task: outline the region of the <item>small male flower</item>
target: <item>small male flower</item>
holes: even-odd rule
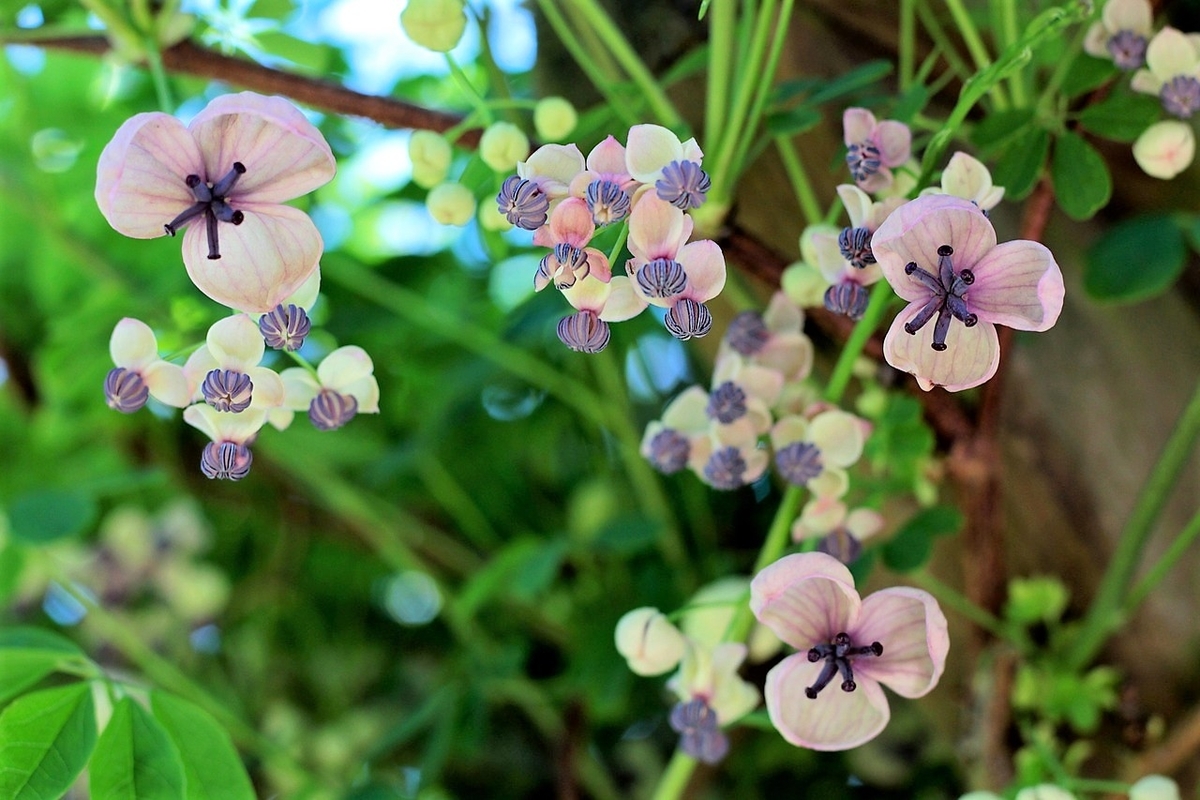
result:
[[[885,190],[890,187],[894,179],[891,169],[902,165],[909,159],[911,152],[911,130],[902,123],[890,120],[878,122],[872,112],[863,108],[848,108],[843,115],[844,141],[848,149],[846,161],[857,186],[865,192],[874,193]]]
[[[264,340],[258,325],[248,315],[240,314],[220,320],[212,325],[208,332],[205,345],[192,354],[183,369],[192,387],[199,387],[199,397],[218,411],[239,413],[251,407],[267,409],[283,405],[284,388],[279,376],[273,370],[259,365],[265,353]]]
[[[761,696],[757,688],[740,677],[737,673],[747,654],[747,648],[745,644],[723,643],[710,646],[689,639],[679,670],[666,685],[681,699],[672,713],[672,727],[681,733],[681,748],[690,755],[715,761],[724,756],[728,745],[719,729],[736,721],[758,706]]]
[[[578,115],[574,106],[564,98],[556,96],[541,98],[534,108],[533,118],[535,129],[539,138],[544,141],[560,141],[570,135],[574,130],[578,121]]]
[[[871,235],[893,211],[905,202],[904,198],[894,197],[875,202],[862,190],[855,186],[843,184],[836,188],[850,219],[850,225],[837,232],[822,226],[814,226],[806,232],[813,262],[829,285],[824,296],[824,305],[828,310],[856,319],[862,318],[868,299],[867,287],[879,281],[882,275],[871,247]]]
[[[914,374],[923,390],[939,385],[952,392],[979,385],[994,375],[1000,359],[996,323],[1019,329],[1042,331],[1054,326],[1062,307],[1064,292],[1063,277],[1050,251],[1038,242],[1019,240],[997,245],[995,231],[985,215],[972,203],[949,195],[930,195],[915,199],[893,212],[875,233],[871,246],[889,284],[909,305],[897,315],[884,340],[884,355],[891,366]]]
[[[614,634],[616,647],[634,673],[643,676],[651,676],[663,674],[675,668],[683,657],[686,645],[684,636],[657,608],[641,607],[628,612],[619,621]]]
[[[1187,119],[1200,110],[1200,34],[1186,34],[1172,27],[1166,27],[1158,32],[1150,42],[1146,52],[1146,68],[1137,70],[1131,81],[1131,86],[1135,91],[1158,96],[1166,112],[1180,119]]]
[[[568,197],[556,206],[547,223],[534,233],[534,244],[552,249],[540,262],[534,280],[535,290],[540,291],[552,282],[560,290],[570,288],[577,280],[591,275],[603,282],[611,280],[611,269],[606,255],[599,250],[587,246],[596,230],[592,215],[585,201],[575,197]]]
[[[284,406],[291,411],[307,410],[311,422],[318,430],[327,431],[342,427],[358,413],[378,413],[379,386],[373,374],[373,363],[370,357],[361,347],[344,345],[327,355],[318,366],[315,378],[308,370],[299,367],[286,369],[280,375],[285,389]]]
[[[721,643],[737,609],[748,603],[750,580],[746,576],[732,575],[717,580],[704,586],[692,596],[683,610],[680,628],[688,639],[709,647],[714,647]],[[756,622],[747,639],[749,663],[761,663],[771,658],[780,650],[782,643],[768,627]]]
[[[711,183],[709,176],[700,166],[703,154],[693,137],[682,143],[668,128],[651,124],[642,124],[631,127],[627,140],[626,157],[627,172],[637,181],[654,187],[657,197],[683,211],[698,207],[704,202]]]
[[[791,530],[793,540],[798,542],[818,536],[821,540],[817,549],[834,557],[848,565],[857,559],[862,550],[862,542],[880,531],[883,526],[883,517],[875,510],[860,507],[850,512],[847,507],[839,498],[816,496],[806,504]]]
[[[1190,124],[1176,120],[1164,120],[1152,125],[1143,132],[1134,143],[1132,150],[1136,163],[1150,176],[1166,180],[1173,178],[1189,167],[1194,159],[1195,151],[1195,134]]]
[[[570,195],[585,199],[596,226],[601,226],[622,220],[629,215],[632,205],[632,198],[639,184],[629,173],[626,164],[626,150],[611,134],[593,148],[586,158],[586,169],[575,176],[570,185]]]
[[[1126,71],[1138,69],[1145,63],[1147,46],[1153,27],[1152,19],[1153,11],[1149,0],[1108,0],[1103,7],[1101,21],[1092,24],[1088,29],[1083,47],[1087,53],[1098,58],[1111,59],[1118,68]]]
[[[726,369],[737,375],[745,367],[764,368],[777,373],[785,383],[803,380],[811,371],[813,360],[813,344],[803,332],[804,314],[783,292],[775,292],[764,315],[753,311],[742,312],[731,323],[722,341],[717,358],[717,365],[730,364]]]
[[[1140,779],[1131,786],[1129,792],[1129,800],[1180,800],[1181,795],[1178,785],[1171,779],[1161,775],[1150,775]]]
[[[132,318],[123,318],[115,327],[110,340],[110,354],[116,367],[107,374],[104,387],[106,402],[109,407],[126,414],[139,410],[151,395],[163,403],[179,408],[185,407],[190,401],[190,393],[187,379],[182,368],[160,358],[155,335],[147,324]]]
[[[765,691],[768,714],[774,726],[786,740],[800,747],[828,751],[851,749],[873,739],[886,725],[891,715],[880,683],[907,698],[922,697],[935,687],[943,671],[949,646],[946,620],[934,598],[924,591],[903,587],[884,589],[860,600],[849,570],[837,560],[820,552],[789,555],[762,570],[751,582],[751,608],[758,619],[799,652],[784,659],[767,674]]]
[[[517,175],[506,178],[497,197],[498,210],[515,226],[528,230],[535,230],[544,225],[553,206],[566,195],[573,179],[586,168],[584,158],[576,145],[547,144],[539,148],[526,160],[517,164]]]
[[[201,470],[209,479],[241,480],[249,473],[253,458],[249,445],[265,423],[267,414],[266,410],[253,408],[240,413],[221,412],[208,405],[196,404],[185,409],[182,416],[186,422],[204,433],[212,440],[204,449],[201,460]]]
[[[589,274],[561,292],[577,312],[560,320],[557,332],[561,341],[573,350],[590,353],[600,352],[607,344],[611,335],[608,323],[628,320],[646,308],[645,302],[634,292],[629,277],[613,275],[609,281],[603,281],[595,274]],[[605,269],[607,269],[607,259],[600,253]]]
[[[983,211],[989,211],[1002,200],[1006,188],[993,186],[990,172],[984,164],[970,155],[960,151],[952,156],[942,174],[940,188],[932,187],[923,190],[921,194],[946,194],[962,198],[972,202]]]
[[[156,112],[138,114],[125,122],[102,152],[97,169],[96,200],[103,215],[117,231],[137,239],[176,234],[184,225],[183,257],[189,276],[201,291],[221,304],[248,312],[268,312],[299,287],[317,267],[324,243],[308,215],[283,203],[328,183],[336,171],[333,155],[320,132],[288,100],[245,92],[215,99],[186,126],[170,115]]]
[[[492,124],[485,129],[480,139],[478,153],[485,164],[497,172],[503,173],[515,168],[515,165],[529,154],[529,140],[523,131],[514,124],[502,120]]]
[[[844,494],[849,485],[845,470],[858,461],[862,454],[864,443],[863,426],[856,416],[837,409],[830,409],[817,414],[810,420],[798,415],[785,416],[775,423],[770,432],[777,471],[792,485],[808,487],[815,496],[836,498]]]
[[[475,196],[467,187],[459,183],[451,181],[436,185],[428,194],[426,200],[426,207],[433,219],[442,224],[461,227],[467,225],[474,216],[476,208]]]
[[[311,322],[304,308],[292,303],[286,305],[280,304],[259,319],[259,329],[266,345],[274,349],[289,351],[295,351],[300,349],[311,330]]]

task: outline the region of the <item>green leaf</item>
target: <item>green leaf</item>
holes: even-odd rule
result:
[[[774,136],[795,136],[814,128],[820,123],[822,118],[819,112],[807,106],[801,106],[783,113],[769,115],[766,120],[766,126],[769,133]]]
[[[1122,142],[1132,142],[1160,117],[1161,103],[1157,97],[1129,92],[1113,94],[1103,101],[1087,107],[1079,114],[1078,121],[1088,131],[1112,140]]]
[[[1064,96],[1071,98],[1081,95],[1102,85],[1117,75],[1118,71],[1112,61],[1089,56],[1078,56],[1071,65],[1061,86],[1061,91]]]
[[[635,514],[628,514],[617,517],[604,526],[596,536],[592,544],[596,549],[611,551],[623,556],[629,556],[654,547],[662,531],[661,527],[657,522]]]
[[[96,741],[96,723],[90,684],[79,682],[67,686],[30,693],[14,701],[0,717],[0,796],[8,800],[46,800],[63,796],[85,765]]]
[[[112,715],[99,740],[89,768],[89,786],[92,800],[181,800],[185,797],[183,765],[179,753],[165,729],[139,704],[125,696],[115,706]]]
[[[25,562],[25,556],[21,546],[11,542],[0,546],[0,606],[5,605],[9,599],[15,592],[20,581]]]
[[[481,571],[476,572],[464,587],[458,598],[457,612],[468,616],[474,614],[486,601],[504,594],[526,601],[531,600],[551,583],[556,575],[567,548],[566,542],[543,540],[529,535],[506,544]]]
[[[80,534],[90,527],[98,512],[96,504],[91,495],[77,490],[50,489],[27,493],[16,498],[12,505],[10,513],[10,533],[13,540],[33,544],[43,544]]]
[[[152,692],[151,705],[154,716],[164,729],[178,750],[186,777],[186,800],[255,800],[254,790],[242,762],[227,733],[205,710],[183,699],[160,692]]]
[[[1029,194],[1040,175],[1049,150],[1050,134],[1041,128],[1033,127],[1026,130],[1011,140],[998,161],[992,173],[994,185],[1006,187],[1006,198],[1017,200]]]
[[[812,93],[807,100],[809,104],[814,105],[833,100],[866,88],[888,76],[893,70],[892,61],[881,59],[868,62],[837,77]]]
[[[1067,215],[1076,220],[1085,220],[1092,216],[1109,201],[1112,191],[1112,180],[1106,165],[1099,153],[1079,135],[1069,132],[1060,135],[1056,143],[1052,166],[1052,176],[1057,200],[1060,207]]]
[[[1150,214],[1124,221],[1113,227],[1094,243],[1087,254],[1084,273],[1084,286],[1089,295],[1099,300],[1119,302],[1132,302],[1155,296],[1171,286],[1183,271],[1187,255],[1183,233],[1176,221],[1166,214]]]
[[[912,571],[925,564],[931,553],[934,537],[957,533],[964,523],[964,517],[958,509],[950,506],[935,506],[923,510],[910,519],[881,549],[884,563],[891,569],[898,572]]]
[[[18,627],[0,630],[0,704],[20,694],[57,669],[66,660],[84,658],[83,654],[74,643],[60,636],[38,628]]]
[[[985,150],[999,146],[1025,129],[1035,119],[1035,113],[1033,109],[1017,109],[990,114],[972,129],[970,138],[978,147]]]

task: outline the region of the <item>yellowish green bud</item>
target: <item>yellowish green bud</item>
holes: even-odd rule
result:
[[[412,133],[409,142],[409,153],[412,164],[412,181],[421,188],[430,189],[445,181],[452,159],[452,147],[442,135],[430,131],[418,130]]]
[[[491,124],[482,134],[479,145],[479,153],[482,160],[493,170],[500,173],[511,173],[515,171],[517,163],[525,159],[529,154],[529,139],[516,125],[502,121]]]
[[[534,110],[534,123],[537,134],[541,140],[549,142],[559,142],[565,140],[574,130],[578,121],[578,116],[575,108],[569,101],[561,97],[547,97],[538,102]]]
[[[477,215],[480,226],[486,231],[502,232],[510,229],[514,226],[507,219],[505,215],[501,213],[495,203],[485,203],[480,204]]]
[[[448,52],[457,45],[465,29],[467,19],[462,0],[409,0],[399,18],[405,32],[413,42],[434,51]]]
[[[626,659],[631,670],[638,675],[649,676],[664,674],[677,666],[682,659],[686,645],[683,635],[660,611],[651,607],[641,607],[625,614],[618,623],[614,637],[617,650]]]
[[[458,226],[465,226],[475,214],[476,202],[474,196],[465,186],[454,182],[447,182],[435,186],[428,194],[426,204],[431,216],[439,223]]]
[[[1180,800],[1181,796],[1178,785],[1171,779],[1161,775],[1151,775],[1142,778],[1132,785],[1129,792],[1129,800]]]

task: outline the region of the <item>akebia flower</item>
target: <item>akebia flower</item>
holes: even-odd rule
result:
[[[769,718],[783,737],[797,746],[826,751],[846,750],[860,745],[880,734],[891,716],[881,684],[908,698],[922,697],[934,688],[941,677],[949,647],[947,622],[935,599],[925,591],[904,587],[888,588],[860,599],[848,568],[824,552],[789,555],[762,570],[751,582],[751,607],[757,618],[798,651],[773,667],[766,677],[765,694]]]
[[[694,138],[681,142],[678,137],[667,128],[651,124],[640,124],[630,128],[625,156],[628,174],[638,182],[652,186],[658,198],[684,211],[698,207],[704,203],[711,184],[708,174],[701,168],[702,152]]]
[[[283,99],[246,92],[216,98],[185,127],[178,119],[160,112],[140,113],[125,122],[102,152],[97,169],[96,200],[103,215],[117,231],[137,239],[183,233],[183,259],[189,275],[199,289],[214,300],[235,309],[250,312],[269,312],[303,283],[317,267],[323,246],[320,234],[305,212],[282,204],[328,183],[335,173],[335,158],[320,132],[293,105]]]
[[[258,324],[244,314],[238,314],[218,321],[211,326],[206,337],[206,344],[193,353],[183,368],[191,386],[199,391],[199,398],[219,412],[240,413],[251,407],[266,409],[282,406],[284,399],[284,386],[279,376],[273,370],[258,365],[265,354],[265,343]]]
[[[184,420],[207,435],[212,440],[204,449],[201,459],[201,470],[209,479],[240,480],[249,473],[253,458],[249,445],[267,420],[267,412],[262,409],[249,409],[241,413],[221,412],[206,404],[196,404],[185,409],[183,413]]]
[[[1084,50],[1091,55],[1100,58],[1110,58],[1119,69],[1126,70],[1138,69],[1145,63],[1147,44],[1153,29],[1153,8],[1148,0],[1108,0],[1103,7],[1101,19],[1089,28],[1084,43]]]
[[[1137,71],[1131,81],[1131,86],[1135,91],[1158,96],[1166,112],[1180,119],[1187,119],[1200,110],[1200,34],[1186,34],[1174,28],[1168,27],[1158,32],[1150,42],[1146,52],[1146,68]]]
[[[864,191],[874,193],[882,191],[891,186],[893,179],[891,168],[904,164],[911,156],[911,130],[901,122],[889,120],[878,122],[872,112],[863,108],[848,108],[843,115],[844,141],[848,149],[846,159],[847,165],[858,187]]]
[[[979,385],[994,375],[1000,359],[996,323],[1023,330],[1043,331],[1053,326],[1062,308],[1064,293],[1063,277],[1050,251],[1039,243],[1022,239],[997,245],[995,229],[975,204],[950,195],[929,195],[915,199],[893,212],[872,237],[872,250],[889,284],[909,305],[898,314],[884,340],[884,356],[893,367],[913,374],[922,388],[928,390],[937,384],[953,392]]]
[[[150,396],[168,405],[181,408],[189,404],[190,396],[189,387],[183,369],[160,358],[154,333],[144,322],[131,318],[124,318],[116,326],[110,339],[110,353],[115,366],[107,375],[104,389],[107,403],[111,409],[130,414],[144,406]]]
[[[318,364],[316,377],[304,368],[289,368],[280,374],[285,390],[284,406],[292,411],[307,411],[311,422],[318,430],[327,431],[342,427],[358,413],[378,413],[379,387],[373,372],[373,361],[362,348],[355,346],[343,346],[333,351]]]

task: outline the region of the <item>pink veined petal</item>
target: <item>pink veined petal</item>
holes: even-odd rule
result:
[[[1054,325],[1062,309],[1065,291],[1063,277],[1050,250],[1040,243],[1027,240],[1014,240],[996,246],[973,267],[975,281],[968,290],[966,297],[968,306],[982,320],[1023,330],[1045,331]]]
[[[702,164],[703,153],[695,138],[693,137],[681,143],[682,159],[694,162],[698,164]]]
[[[847,184],[840,184],[836,190],[849,217],[851,227],[862,227],[869,216],[873,203],[870,197],[855,185]]]
[[[941,353],[931,348],[935,323],[933,319],[912,336],[903,330],[903,324],[912,319],[920,309],[919,304],[911,304],[897,315],[884,340],[884,359],[896,369],[914,374],[920,387],[927,391],[939,385],[950,391],[958,391],[982,384],[994,375],[999,361],[998,339],[994,325],[981,319],[975,327],[967,328],[956,320],[952,322],[946,339],[947,349]]]
[[[803,652],[820,643],[829,643],[838,632],[849,630],[857,620],[861,603],[850,572],[841,562],[823,553],[800,553],[786,556],[763,569],[751,582],[751,609],[759,621],[771,628],[781,640]]]
[[[136,238],[152,238],[165,235],[164,226],[197,201],[185,182],[186,175],[193,174],[203,175],[204,167],[200,150],[188,130],[175,118],[159,112],[139,113],[126,121],[103,150],[98,163],[95,197],[101,212],[112,227],[121,233]]]
[[[719,246],[711,240],[701,240],[684,245],[678,252],[676,259],[683,267],[688,279],[688,286],[683,295],[699,302],[704,302],[717,296],[724,287],[726,280],[726,266],[723,254]]]
[[[354,397],[358,404],[357,413],[379,413],[378,403],[380,394],[377,380],[374,375],[368,375],[343,388],[340,392]]]
[[[865,179],[857,182],[857,186],[865,192],[875,194],[883,192],[892,187],[894,180],[894,176],[891,170],[886,167],[880,167],[878,171],[869,176]]]
[[[1186,34],[1172,27],[1166,27],[1159,31],[1148,44],[1146,55],[1146,64],[1153,75],[1162,81],[1168,81],[1178,75],[1196,75],[1200,60],[1196,47]]]
[[[156,338],[151,328],[145,323],[134,318],[127,317],[120,320],[115,327],[111,336],[109,349],[112,360],[116,366],[135,371],[139,371],[159,359]]]
[[[1113,33],[1126,30],[1145,36],[1151,32],[1153,11],[1150,4],[1147,0],[1109,0],[1105,3],[1102,13],[1103,26]]]
[[[843,125],[844,141],[847,147],[867,141],[871,136],[876,127],[876,118],[873,113],[864,108],[851,107],[845,110],[843,114]]]
[[[611,292],[600,313],[600,318],[607,322],[618,322],[627,320],[638,315],[647,307],[647,303],[634,290],[632,282],[627,276],[613,276],[609,284]]]
[[[667,427],[685,433],[697,433],[708,430],[709,424],[706,409],[709,399],[708,393],[700,386],[692,386],[680,394],[666,406],[662,418],[662,424]]]
[[[243,224],[218,223],[221,259],[209,260],[204,219],[190,223],[184,236],[183,257],[189,276],[201,291],[221,304],[247,312],[266,312],[298,290],[317,267],[323,248],[320,234],[308,216],[300,210],[288,206],[265,204],[240,206],[245,215]]]
[[[587,157],[586,164],[588,170],[605,175],[627,175],[625,149],[613,136],[609,135],[601,142],[594,147]]]
[[[633,178],[643,183],[652,183],[657,180],[664,166],[673,161],[684,159],[684,148],[678,137],[667,128],[652,124],[640,124],[631,127],[627,138],[626,157],[626,170]]]
[[[285,398],[285,388],[279,375],[269,368],[261,367],[253,367],[246,372],[250,376],[253,386],[251,407],[265,410],[283,406]]]
[[[317,368],[318,378],[322,386],[340,392],[353,383],[373,373],[373,360],[361,347],[350,345],[338,348],[325,357]]]
[[[246,372],[259,364],[265,351],[264,340],[257,324],[245,314],[239,314],[222,319],[210,326],[206,339],[208,349],[221,368]]]
[[[864,598],[858,624],[853,631],[848,631],[853,642],[861,647],[878,640],[884,647],[881,657],[857,659],[854,663],[855,674],[876,680],[904,697],[913,698],[924,696],[935,687],[943,671],[949,647],[947,622],[935,599],[928,592],[908,587],[895,587],[876,592]]]
[[[905,265],[911,261],[936,276],[938,261],[937,249],[944,244],[953,247],[953,264],[956,272],[971,268],[997,244],[993,226],[979,209],[967,200],[949,195],[927,195],[916,198],[893,211],[874,234],[871,243],[872,251],[885,277],[899,296],[910,302],[922,301],[930,296],[930,290],[904,271]]]
[[[181,366],[163,360],[159,360],[146,366],[140,371],[151,395],[164,404],[178,408],[186,407],[191,402],[191,394],[188,381]]]
[[[649,261],[659,258],[674,259],[685,238],[685,215],[681,210],[651,194],[645,194],[630,214],[628,245],[631,253],[637,258]]]
[[[284,407],[296,411],[307,411],[311,402],[319,392],[321,387],[309,371],[299,367],[287,368],[279,375],[284,387]]]
[[[562,290],[563,295],[571,306],[580,311],[589,311],[600,313],[608,300],[612,291],[612,282],[602,281],[598,275],[589,274],[575,282],[572,286]]]
[[[880,153],[881,164],[885,167],[895,167],[904,164],[911,155],[911,132],[907,125],[896,121],[889,120],[879,123],[875,130],[874,139]]]
[[[236,160],[246,167],[231,193],[231,201],[239,208],[238,202],[279,203],[301,196],[329,182],[336,172],[336,163],[329,146],[317,128],[310,123],[299,109],[283,98],[244,92],[216,98],[193,119],[189,127],[203,153],[207,180],[215,183],[227,174]]]
[[[802,652],[784,659],[768,673],[765,685],[766,706],[772,723],[786,741],[798,746],[821,751],[838,751],[854,748],[874,738],[885,728],[890,718],[888,702],[879,684],[870,679],[856,680],[857,688],[850,693],[840,690],[840,680],[836,678],[816,698],[810,699],[805,694],[805,689],[814,684],[823,666],[822,662],[810,663]]]
[[[585,201],[577,197],[568,197],[557,206],[549,218],[550,242],[543,245],[551,247],[555,244],[564,243],[579,248],[585,247],[595,233],[595,224]]]

